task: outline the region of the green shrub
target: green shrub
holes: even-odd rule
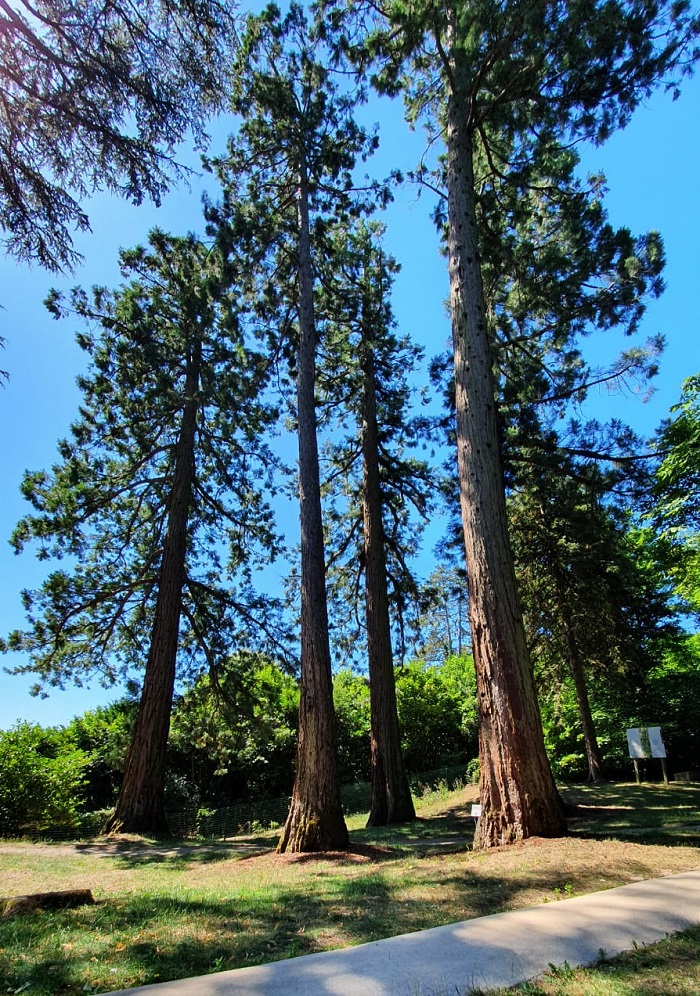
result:
[[[77,826],[88,757],[68,739],[62,729],[43,729],[37,725],[21,722],[9,730],[0,733],[0,834],[13,836],[29,826],[39,829],[58,824]]]
[[[473,784],[478,784],[480,780],[480,762],[479,757],[475,757],[468,762],[466,769],[466,778],[468,783]]]

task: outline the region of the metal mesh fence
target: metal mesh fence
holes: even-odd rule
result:
[[[289,797],[243,803],[217,809],[193,808],[167,814],[167,820],[171,835],[175,838],[203,838],[214,840],[252,834],[282,825],[289,809]],[[91,839],[100,835],[110,812],[85,814],[78,823],[69,825],[24,826],[11,836],[27,840],[51,842],[59,842]]]
[[[193,807],[182,811],[167,814],[168,824],[173,838],[203,838],[211,840],[220,840],[243,835],[249,835],[281,826],[285,821],[290,805],[289,796],[273,799],[261,799],[254,802],[242,802],[226,807],[211,809]],[[69,841],[90,839],[100,835],[110,811],[84,814],[76,824],[38,827],[24,827],[14,836],[37,841]],[[425,790],[442,783],[452,789],[465,782],[465,764],[430,772],[411,775],[410,782],[414,794],[421,795]],[[370,807],[370,787],[368,783],[341,786],[341,796],[344,813],[348,815],[368,812]]]
[[[168,824],[173,837],[200,837],[214,840],[251,834],[280,826],[285,820],[290,804],[290,798],[282,798],[245,803],[214,809],[193,809],[177,813],[167,814]]]

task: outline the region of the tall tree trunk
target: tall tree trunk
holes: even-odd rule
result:
[[[457,43],[451,43],[447,125],[448,247],[455,376],[458,460],[468,579],[469,613],[477,678],[481,774],[480,791],[482,814],[476,828],[474,847],[494,846],[533,836],[556,836],[567,832],[564,814],[545,751],[541,721],[525,637],[508,537],[492,353],[486,319],[478,248],[473,169],[473,133],[469,120],[471,102],[465,56]]]
[[[300,510],[301,532],[301,680],[296,775],[290,809],[278,847],[280,853],[346,849],[349,839],[341,807],[337,769],[337,752],[325,580],[325,566],[315,401],[315,365],[316,337],[310,243],[307,175],[304,165],[300,168],[298,197],[299,309],[300,335],[297,378]]]
[[[143,687],[134,733],[127,753],[122,783],[115,810],[105,826],[105,832],[165,835],[169,833],[164,807],[164,793],[166,773],[166,755],[173,696],[186,557],[187,528],[195,470],[194,453],[199,402],[198,393],[201,358],[201,343],[197,341],[188,362],[185,389],[185,403],[178,443],[158,585],[158,591]]]
[[[391,639],[379,464],[379,445],[376,403],[376,386],[373,349],[366,308],[360,357],[363,380],[362,403],[363,500],[366,614],[370,684],[371,736],[371,807],[367,826],[380,826],[415,820],[415,811],[401,751]]]

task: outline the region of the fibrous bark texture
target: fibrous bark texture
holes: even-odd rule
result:
[[[459,477],[468,578],[470,620],[477,678],[482,814],[477,825],[474,844],[477,848],[501,845],[534,835],[555,836],[566,832],[566,824],[545,751],[541,723],[527,647],[508,538],[492,351],[486,321],[478,248],[473,169],[473,137],[468,118],[470,90],[461,49],[456,44],[451,48],[452,76],[448,107],[448,247],[454,356]]]
[[[379,465],[379,446],[374,361],[371,341],[367,329],[361,349],[363,384],[362,409],[364,550],[365,558],[366,612],[370,687],[371,735],[371,808],[367,826],[379,826],[415,820],[415,811],[401,751],[391,639]]]
[[[300,334],[297,381],[301,550],[301,681],[296,775],[290,810],[278,847],[279,852],[342,850],[348,846],[348,835],[341,807],[337,770],[337,756],[325,580],[325,564],[315,403],[315,366],[316,334],[313,304],[313,284],[309,235],[308,184],[303,167],[300,171],[298,201],[299,260],[299,314]]]

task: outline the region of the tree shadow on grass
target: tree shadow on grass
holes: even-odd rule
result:
[[[241,838],[234,841],[213,843],[172,841],[165,841],[156,843],[113,840],[107,841],[80,843],[75,845],[75,852],[118,862],[119,866],[131,868],[149,864],[168,864],[176,867],[191,863],[207,863],[234,860],[239,857],[255,856],[274,850],[277,840],[248,838]]]
[[[425,864],[425,875],[400,872],[407,850],[420,858],[427,843],[460,834],[466,847],[473,827],[459,804],[440,817],[401,826],[356,832],[352,851],[328,855],[293,855],[279,859],[304,865],[304,880],[294,888],[265,879],[254,893],[236,895],[235,869],[230,877],[230,893],[212,900],[152,895],[120,895],[91,907],[33,915],[0,925],[0,975],[8,988],[18,989],[30,982],[32,996],[76,995],[90,990],[98,992],[252,965],[363,942],[525,905],[545,896],[555,899],[601,889],[600,870],[518,872],[518,876],[471,870],[467,861]],[[111,858],[137,867],[147,860],[180,862],[195,867],[198,861],[253,860],[255,855],[241,850],[240,840],[218,845],[185,843],[180,855],[168,844],[140,845],[139,853],[133,854],[134,842],[125,841],[114,847]],[[611,806],[599,805],[595,833],[581,829],[572,836],[615,837],[641,843],[672,843],[670,832],[678,834],[678,828],[654,828],[652,838],[604,825],[606,815],[628,812],[622,804],[615,804],[616,791],[604,796]],[[631,877],[645,877],[649,870],[631,865],[625,871]],[[263,837],[263,845],[269,852],[277,840]],[[582,795],[593,804],[601,795]],[[687,846],[691,841],[686,837],[674,842]],[[659,805],[673,797],[658,795]]]
[[[366,862],[377,863],[390,860],[395,861],[399,856],[394,848],[352,839],[347,850],[343,851],[313,852],[298,852],[288,853],[279,856],[280,860],[292,864],[327,863],[341,867]]]
[[[599,808],[604,812],[616,808],[633,813],[642,813],[649,810],[656,811],[665,811],[679,807],[700,812],[700,786],[672,782],[668,785],[661,783],[644,783],[640,785],[632,783],[607,783],[592,785],[568,785],[561,788],[561,793],[565,800],[576,806]]]
[[[670,784],[638,785],[630,784],[616,785],[608,783],[604,785],[567,787],[562,793],[567,802],[573,806],[568,820],[569,832],[573,837],[599,840],[612,838],[622,841],[673,846],[696,846],[700,841],[700,787]]]
[[[612,840],[624,843],[643,845],[671,847],[700,847],[700,826],[696,825],[686,826],[676,826],[641,828],[624,828],[612,826],[606,829],[570,829],[570,836],[576,839],[601,841]]]
[[[700,948],[700,927],[695,926],[685,930],[681,933],[650,945],[635,946],[634,950],[626,952],[612,959],[604,958],[580,971],[582,981],[579,988],[576,984],[579,973],[575,973],[571,991],[626,993],[635,996],[657,996],[665,992],[692,994],[699,992],[700,973],[698,955]]]
[[[414,851],[420,853],[454,853],[471,847],[474,835],[475,821],[469,814],[465,805],[461,803],[444,810],[439,816],[417,819],[409,823],[384,827],[372,827],[353,832],[353,838],[364,842],[406,851]]]
[[[518,906],[518,896],[525,890],[552,891],[552,875],[535,874],[515,880],[496,875],[461,873],[438,877],[432,874],[407,889],[404,878],[385,876],[374,860],[356,866],[350,874],[335,873],[331,855],[320,860],[327,873],[309,874],[307,883],[294,889],[270,885],[248,895],[235,896],[236,882],[232,877],[230,896],[213,900],[141,895],[116,897],[82,909],[31,915],[9,924],[0,924],[0,948],[4,950],[6,988],[17,988],[30,982],[34,996],[87,992],[86,985],[98,992],[226,970],[369,941]]]
[[[340,861],[344,854],[364,854],[378,861],[410,853],[425,855],[437,853],[455,853],[471,847],[474,831],[475,820],[464,816],[464,806],[454,806],[440,816],[415,820],[411,823],[353,831],[348,852],[330,852],[327,860]],[[277,845],[277,835],[270,837],[237,838],[231,841],[217,842],[168,841],[152,842],[114,839],[75,844],[76,853],[112,860],[121,868],[134,868],[150,864],[165,864],[175,868],[195,864],[235,860],[243,861],[273,852]],[[296,855],[297,860],[319,860],[318,852],[310,855]]]

